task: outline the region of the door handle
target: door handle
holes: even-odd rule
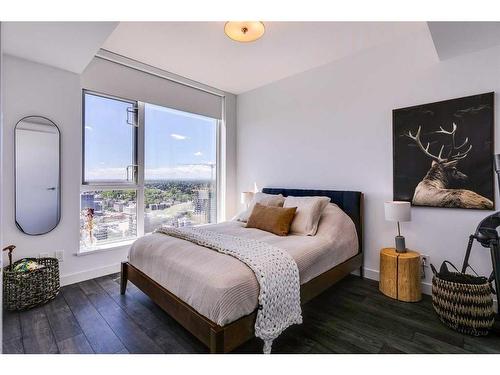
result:
[[[56,190],[56,187],[50,187],[45,190],[51,190],[52,191]]]

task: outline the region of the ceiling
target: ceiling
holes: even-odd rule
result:
[[[234,94],[245,92],[286,77],[327,63],[428,27],[424,22],[378,22],[265,22],[266,32],[262,38],[252,43],[240,43],[230,40],[223,32],[225,22],[121,22],[104,44],[102,48],[111,51],[200,82]]]
[[[430,32],[440,60],[500,45],[500,23],[494,22],[265,22],[266,32],[262,38],[252,43],[237,43],[224,35],[224,22],[2,22],[3,46],[5,53],[78,73],[82,72],[97,52],[101,48],[231,93],[239,94],[298,73],[419,32]]]
[[[452,58],[465,53],[469,53],[496,46],[500,44],[500,22],[429,22],[428,24],[438,55],[441,60]]]
[[[3,49],[5,53],[22,58],[70,71],[79,74],[84,70],[106,39],[117,26],[119,22],[2,22]]]

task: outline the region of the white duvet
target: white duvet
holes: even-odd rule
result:
[[[181,239],[158,233],[154,233],[143,237],[134,242],[129,253],[129,262],[206,317],[221,326],[225,325],[253,312],[258,304],[259,286],[253,272],[246,265],[235,258]],[[245,223],[232,221],[203,226],[204,229],[230,235],[262,241],[287,251],[297,263],[301,285],[358,253],[358,241],[354,224],[344,212],[334,204],[329,204],[323,213],[316,236],[303,236],[291,235],[283,237],[257,229],[245,228]]]

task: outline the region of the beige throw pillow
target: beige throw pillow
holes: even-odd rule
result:
[[[254,195],[253,199],[249,205],[248,209],[239,214],[236,218],[237,221],[247,222],[250,215],[251,214],[256,203],[258,203],[265,206],[282,207],[285,199],[281,194],[278,195],[262,193],[263,192],[258,192]]]
[[[246,225],[246,228],[256,228],[281,236],[286,236],[289,232],[290,227],[296,211],[296,207],[288,208],[266,206],[256,203]]]
[[[285,200],[283,207],[297,207],[296,215],[291,225],[290,232],[293,234],[314,236],[316,234],[320,218],[323,211],[330,202],[330,198],[326,197],[298,197],[288,196]]]

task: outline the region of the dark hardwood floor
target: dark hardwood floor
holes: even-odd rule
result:
[[[118,275],[111,275],[64,287],[55,300],[43,306],[22,313],[3,312],[3,353],[208,353],[207,349],[156,305],[130,282],[125,297],[119,294]],[[304,323],[287,329],[273,344],[273,353],[500,353],[500,333],[491,333],[488,337],[477,338],[461,335],[440,324],[431,306],[430,297],[424,295],[424,301],[417,303],[405,303],[392,300],[380,294],[377,282],[350,276],[303,307]],[[253,339],[238,349],[235,353],[261,353],[263,343],[258,339]]]

